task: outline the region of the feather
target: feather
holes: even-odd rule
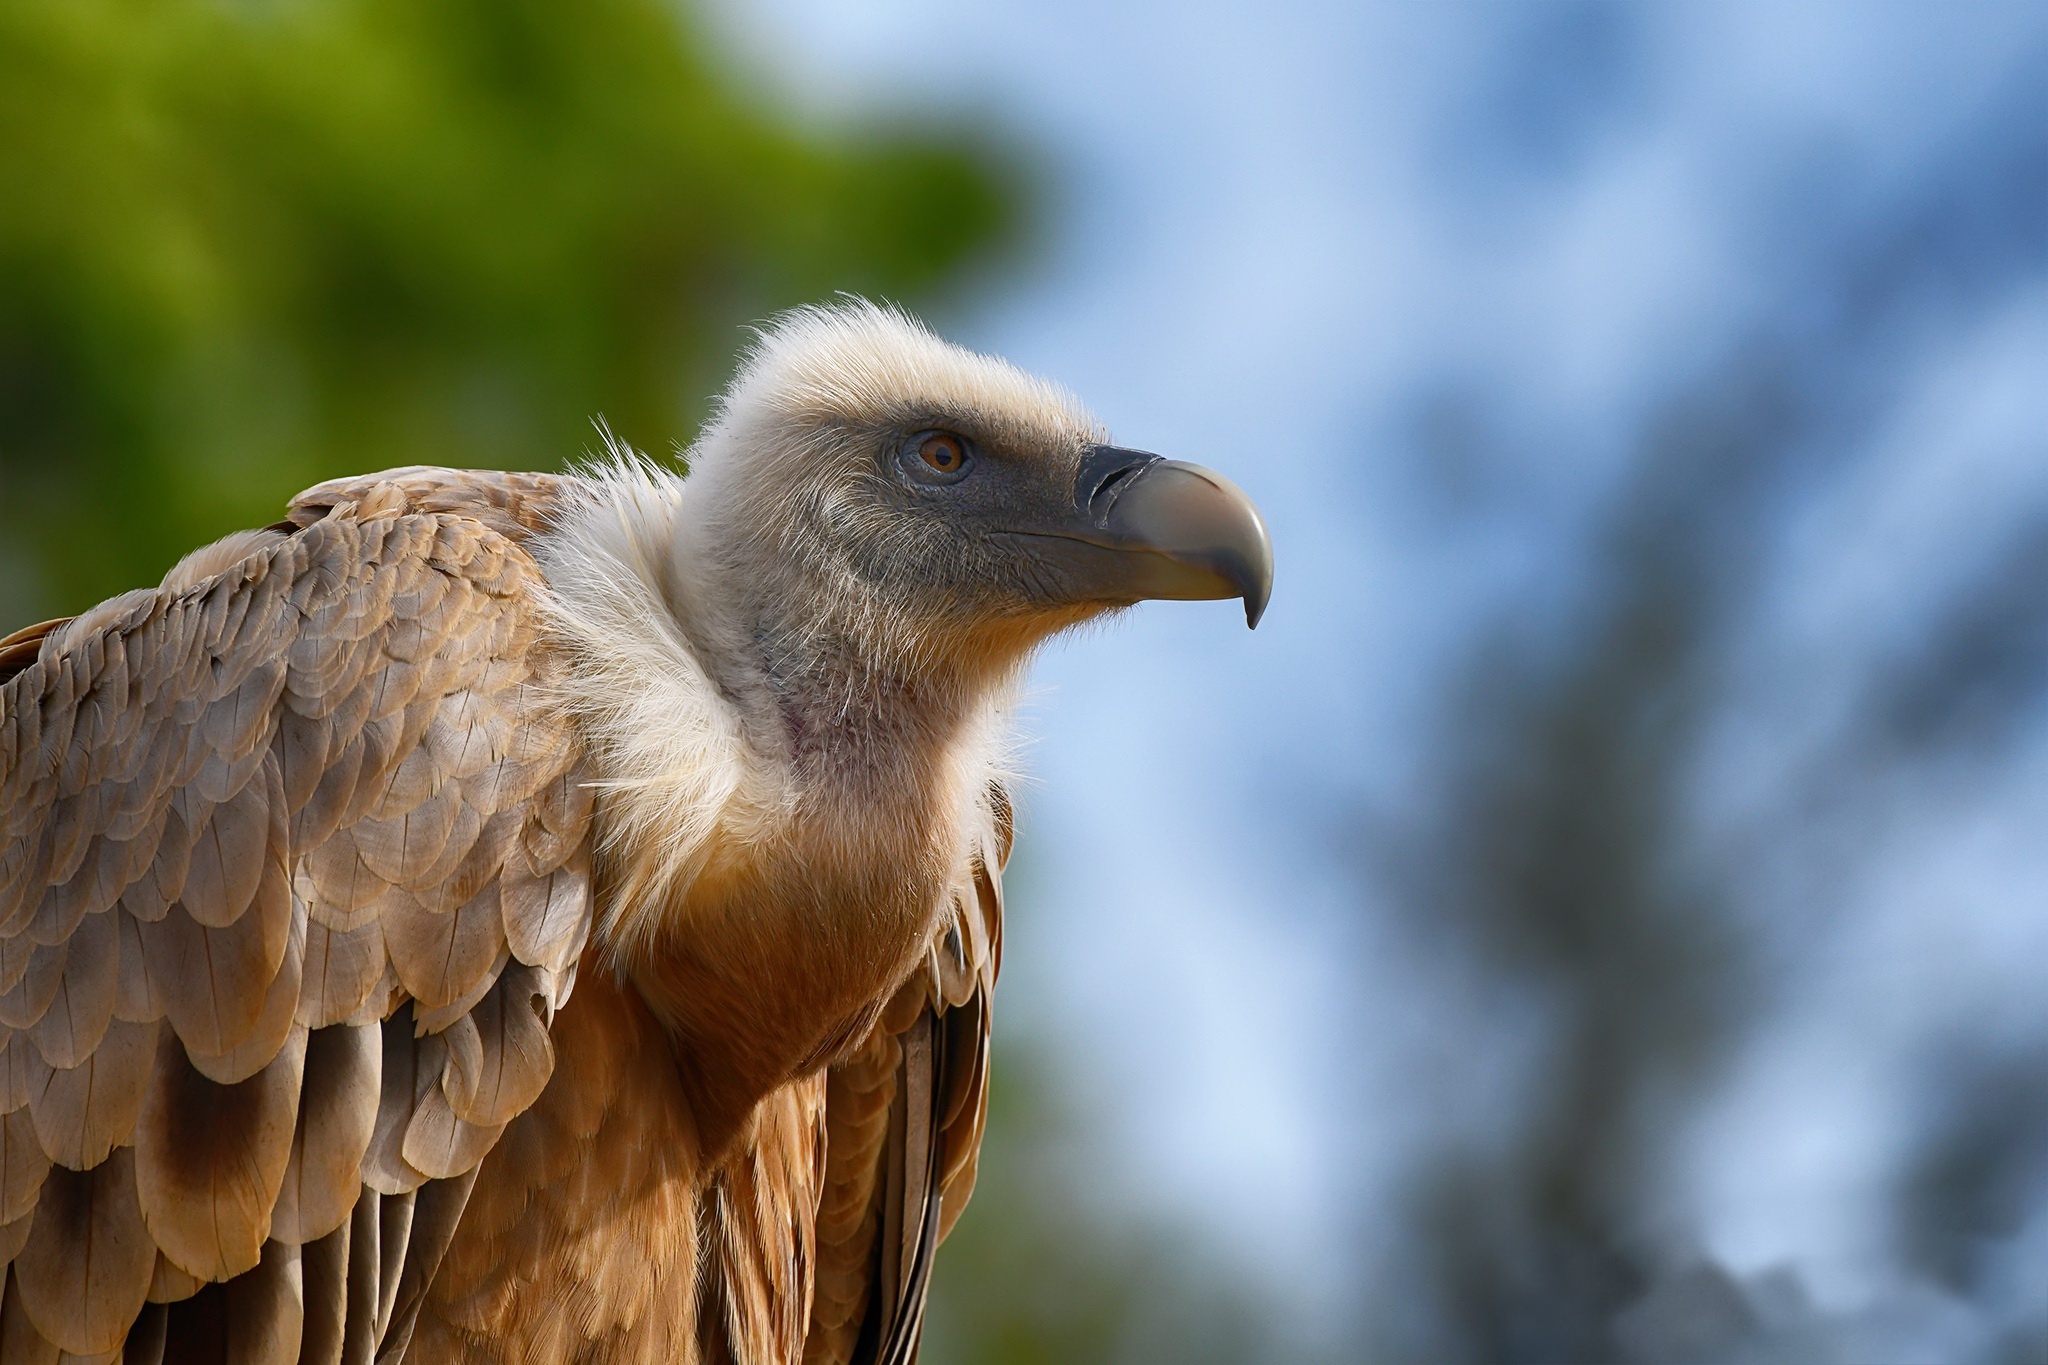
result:
[[[979,983],[969,953],[967,922],[971,917],[957,890],[950,906],[945,928],[933,945],[931,956],[937,967],[936,999],[947,1006],[961,1006],[971,997]]]
[[[304,946],[308,925],[303,904],[292,901],[285,910],[290,918],[290,936],[280,965],[262,996],[260,1011],[250,1031],[225,1052],[207,1053],[186,1045],[187,1059],[194,1068],[219,1085],[237,1084],[269,1064],[294,1028],[302,976]]]
[[[371,662],[367,652],[348,648],[349,641],[319,628],[301,629],[285,654],[286,666],[282,715],[310,721],[323,721],[340,701],[359,685]]]
[[[0,937],[12,937],[20,931],[39,903],[44,888],[50,843],[42,828],[42,822],[25,820],[19,833],[0,855]],[[32,791],[19,798],[24,804],[34,802],[41,806],[41,797]],[[42,817],[46,815],[45,809],[36,809],[35,816]]]
[[[420,1096],[404,1137],[402,1151],[405,1161],[430,1181],[441,1182],[473,1171],[502,1135],[504,1124],[486,1126],[469,1123],[455,1115],[440,1085],[434,1085]]]
[[[351,1018],[361,1009],[385,974],[386,960],[382,925],[372,921],[347,932],[336,931],[315,919],[308,922],[304,964],[296,1017],[300,1023],[318,1030]]]
[[[405,1359],[429,1284],[453,1240],[478,1176],[473,1165],[459,1178],[433,1181],[418,1192],[413,1208],[404,1266],[388,1313],[381,1359],[397,1362]]]
[[[254,779],[271,757],[266,750],[259,747],[232,758],[202,747],[198,751],[203,755],[188,779],[191,790],[206,801],[221,803],[230,801]]]
[[[59,1365],[61,1351],[39,1332],[23,1306],[17,1277],[9,1273],[6,1277],[5,1299],[0,1301],[0,1359],[11,1365]]]
[[[118,961],[117,987],[114,1016],[125,1022],[153,1022],[162,1017],[162,1010],[149,986],[140,926],[124,908],[109,912],[117,925]]]
[[[70,937],[64,953],[61,981],[41,1017],[27,1031],[49,1066],[62,1069],[78,1066],[98,1045],[112,1018],[119,984],[119,933],[114,914],[100,913],[85,918]]]
[[[151,1078],[136,1127],[136,1174],[143,1216],[159,1248],[182,1269],[208,1279],[227,1279],[256,1265],[268,1233],[270,1216],[290,1155],[306,1045],[304,1030],[294,1030],[273,1063],[238,1085],[218,1086],[191,1067],[168,1029],[160,1035]]]
[[[465,905],[439,913],[421,908],[416,900],[388,912],[383,919],[385,949],[405,988],[427,1009],[475,993],[508,945],[495,881]]]
[[[466,788],[481,774],[491,770],[512,752],[518,737],[514,717],[501,708],[495,695],[467,689],[447,695],[441,711],[422,736],[422,749],[430,755],[438,767],[463,779]]]
[[[582,831],[587,828],[593,792],[573,771],[539,787],[530,808],[531,815],[520,836],[530,867],[537,873],[549,872],[562,865],[583,842]]]
[[[62,981],[68,946],[61,942],[53,945],[35,945],[27,952],[27,964],[16,984],[0,995],[0,1023],[15,1029],[27,1029],[36,1024],[48,1009]]]
[[[369,713],[369,719],[379,720],[398,715],[420,695],[424,671],[431,661],[410,657],[390,648],[391,636],[387,635],[385,642],[387,655],[378,671],[375,699]],[[408,634],[417,634],[417,626],[393,622],[389,629],[393,635],[403,631]],[[415,790],[410,797],[399,795],[398,800],[417,800],[422,791]],[[392,796],[387,790],[386,800]]]
[[[438,1078],[446,1047],[437,1036],[414,1040],[410,1007],[404,1007],[381,1023],[380,1097],[370,1143],[361,1164],[364,1184],[383,1196],[408,1196],[426,1177],[406,1162],[402,1148],[419,1093]]]
[[[267,904],[264,913],[252,913],[221,929],[197,925],[179,903],[160,922],[140,925],[150,989],[181,1038],[196,1052],[215,1055],[230,1051],[253,1031],[264,1011],[269,990],[292,940],[289,896],[284,897],[280,914]]]
[[[149,742],[154,737],[144,732],[128,741],[129,759],[122,764],[123,772],[108,780],[116,784],[105,802],[102,838],[114,844],[138,843],[143,846],[124,855],[134,859],[128,881],[139,875],[153,853],[167,805],[162,768],[168,756],[165,747]]]
[[[31,1117],[26,1110],[18,1110],[0,1119],[0,1224],[11,1223],[32,1212],[51,1162],[33,1128]]]
[[[929,951],[929,983],[914,977],[890,1002],[878,1027],[854,1053],[831,1068],[827,1094],[827,1172],[818,1215],[818,1286],[805,1360],[812,1365],[839,1365],[852,1360],[865,1323],[874,1333],[878,1360],[905,1360],[915,1349],[933,1252],[959,1216],[972,1189],[987,1100],[988,1008],[1000,956],[1002,828],[1008,799],[991,787],[989,825],[976,832],[963,886],[952,893],[947,926]]]
[[[342,1365],[349,1311],[350,1220],[345,1209],[340,1226],[322,1238],[305,1243],[301,1249],[301,1271],[304,1302],[302,1335],[298,1365]]]
[[[378,823],[393,822],[414,811],[448,787],[449,773],[437,764],[427,745],[400,746],[394,737],[392,744],[395,762],[379,770],[379,782],[360,819]],[[388,855],[389,867],[378,870],[390,880],[401,880],[407,863],[401,847],[394,845]],[[404,723],[402,711],[375,717],[381,734],[391,734]]]
[[[0,995],[11,992],[26,973],[38,946],[25,933],[12,936],[0,937]]]
[[[375,488],[289,538],[267,532],[194,555],[159,589],[96,608],[32,667],[33,704],[0,703],[0,1251],[22,1251],[33,1302],[84,1303],[96,1354],[162,1360],[199,1348],[233,1359],[370,1359],[401,1349],[489,1146],[546,1088],[554,1054],[548,1030],[588,934],[590,799],[557,694],[532,684],[541,671],[534,562],[481,523],[410,515],[405,495]],[[55,1267],[79,1264],[81,1230],[125,1211],[136,1256],[61,1289]],[[56,1352],[25,1308],[0,1327],[25,1350]],[[502,889],[523,878],[528,916],[508,911]],[[522,830],[531,823],[545,849],[538,878]],[[511,924],[541,962],[513,961]],[[118,1178],[125,1206],[96,1192]]]
[[[223,1285],[225,1302],[222,1317],[227,1328],[225,1358],[232,1365],[290,1365],[299,1360],[304,1320],[304,1292],[300,1247],[273,1240],[264,1243],[258,1266]]]
[[[96,829],[95,808],[99,799],[97,791],[78,791],[74,789],[52,803],[44,834],[48,850],[44,868],[45,886],[56,886],[69,882],[83,862]]]
[[[818,1171],[813,1157],[822,1136],[823,1076],[815,1075],[779,1089],[760,1104],[739,1152],[725,1163],[713,1181],[711,1263],[707,1268],[723,1307],[725,1335],[738,1357],[789,1360],[798,1355],[811,1312],[810,1266],[814,1263]]]
[[[411,1171],[426,1179],[443,1179],[470,1171],[495,1142],[503,1126],[484,1127],[466,1123],[455,1116],[448,1102],[442,1080],[450,1065],[448,1041],[443,1034],[429,1034],[411,1039],[409,1049],[414,1062],[409,1075],[409,1097],[393,1084],[392,1056],[399,1015],[385,1024],[385,1079],[373,1149],[379,1151],[380,1164],[394,1165],[401,1180]],[[400,1036],[397,1046],[408,1047]]]
[[[35,1215],[32,1211],[10,1222],[0,1225],[0,1264],[12,1261],[24,1246],[32,1229]],[[4,1353],[0,1353],[0,1360],[9,1359]]]
[[[76,720],[75,704],[77,696],[75,665],[71,659],[60,654],[57,658],[44,658],[41,695],[43,722],[39,736],[38,751],[29,765],[38,776],[56,776],[68,758],[73,726]],[[47,657],[50,647],[46,642],[45,651]]]
[[[106,876],[100,857],[88,856],[68,882],[47,890],[27,928],[27,936],[37,943],[58,943],[69,937],[82,919],[95,915],[111,904],[122,888]],[[94,839],[87,849],[90,854],[104,847],[104,841]]]
[[[142,923],[160,920],[181,893],[193,850],[192,827],[187,816],[195,814],[203,822],[211,808],[195,797],[189,800],[174,798],[165,803],[163,823],[150,864],[122,893],[121,904],[130,915]]]
[[[350,650],[351,671],[349,678],[341,685],[342,689],[322,711],[333,732],[331,747],[358,739],[376,708],[378,693],[378,675],[385,662],[382,652],[368,647],[365,641],[363,646]]]
[[[504,930],[507,942],[519,960],[563,972],[580,957],[588,936],[590,920],[588,859],[579,852],[574,852],[548,874],[505,879],[502,901]]]
[[[440,1005],[424,1009],[415,1000],[415,1033],[421,1035],[444,1032],[456,1019],[470,1012],[493,986],[511,960],[508,950],[502,948],[487,971],[476,974],[467,991]]]
[[[381,1196],[379,1202],[379,1231],[376,1243],[380,1257],[376,1319],[376,1331],[380,1340],[392,1317],[409,1246],[416,1192],[410,1191],[399,1196]],[[380,1348],[379,1365],[388,1359]]]
[[[119,1356],[120,1365],[164,1365],[169,1312],[165,1304],[152,1301],[146,1304],[128,1333]]]
[[[250,781],[237,792],[214,805],[204,825],[196,833],[186,877],[180,893],[180,903],[195,923],[208,927],[224,927],[238,920],[254,899],[266,864],[266,850],[282,848],[282,785],[274,763],[269,765],[270,782]]]
[[[205,1287],[205,1281],[179,1268],[159,1251],[153,1272],[148,1297],[152,1303],[174,1303],[193,1296]]]
[[[117,1350],[145,1300],[157,1254],[136,1198],[136,1165],[133,1152],[124,1148],[90,1171],[76,1172],[53,1166],[39,1198],[35,1223],[13,1266],[23,1307],[42,1335],[62,1349],[81,1355]]]
[[[434,898],[452,904],[460,904],[473,898],[500,875],[516,843],[522,812],[512,809],[497,809],[479,799],[479,783],[465,779],[462,796],[467,809],[465,823],[473,822],[478,832],[446,881],[433,891]]]
[[[304,809],[317,788],[327,766],[334,729],[322,719],[306,717],[287,707],[278,711],[273,748],[278,763],[286,812],[294,815]]]
[[[51,1071],[31,1040],[18,1030],[0,1030],[0,1113],[13,1113],[27,1106],[34,1095],[40,1093]]]
[[[382,1034],[377,1026],[338,1026],[319,1029],[309,1036],[296,1131],[271,1230],[274,1239],[308,1244],[344,1228],[361,1187],[361,1168],[375,1124],[381,1090]]]
[[[148,870],[166,817],[166,810],[159,805],[137,812],[133,818],[122,817],[122,834],[117,837],[110,832],[100,840],[93,858],[102,889],[87,906],[87,914],[101,913]]]
[[[344,1365],[371,1365],[380,1331],[382,1261],[381,1240],[383,1196],[366,1187],[358,1198],[350,1219],[346,1299],[347,1307],[342,1357]]]
[[[896,1034],[877,1029],[856,1054],[830,1069],[826,1096],[827,1168],[817,1220],[819,1271],[807,1359],[831,1362],[850,1361],[872,1292],[881,1214],[880,1189],[903,1050]]]
[[[394,901],[408,895],[368,870],[358,855],[354,829],[341,828],[304,858],[297,870],[295,884],[314,918],[335,931],[347,932],[382,918]]]
[[[29,1111],[38,1140],[53,1161],[77,1171],[98,1165],[116,1145],[127,1141],[138,1116],[155,1052],[157,1024],[113,1023],[95,1050],[74,1068],[51,1071],[43,1085],[30,1097]]]
[[[317,850],[327,845],[355,800],[357,784],[367,776],[374,777],[374,768],[366,769],[366,760],[370,757],[368,743],[359,732],[343,741],[338,727],[329,742],[330,759],[303,804],[294,807],[291,840],[296,849]]]
[[[353,743],[361,746],[360,766],[347,803],[340,808],[339,821],[342,826],[353,826],[362,820],[381,798],[399,762],[411,747],[404,733],[405,718],[402,714],[366,720]]]
[[[287,676],[281,659],[257,656],[262,660],[252,665],[246,675],[235,685],[215,698],[197,724],[199,736],[217,758],[234,763],[267,745],[274,730],[276,703]]]
[[[455,1116],[481,1127],[500,1126],[528,1108],[539,1097],[554,1069],[554,1052],[529,972],[523,969],[508,970],[472,1012],[446,1031],[450,1058],[442,1084]]]
[[[406,884],[414,888],[431,891],[446,884],[462,864],[481,833],[483,819],[471,804],[461,799],[459,790],[451,783],[452,799],[443,807],[440,795],[430,802],[432,824],[421,810],[408,817],[408,857],[415,848],[419,856],[411,865]],[[445,813],[445,829],[437,822]]]

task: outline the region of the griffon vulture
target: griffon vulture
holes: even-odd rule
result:
[[[1121,448],[1062,390],[942,341],[899,313],[859,303],[794,313],[763,334],[679,477],[625,457],[572,477],[409,468],[322,484],[292,501],[286,521],[202,548],[148,588],[0,641],[0,1361],[905,1362],[915,1358],[931,1257],[969,1195],[981,1128],[1011,809],[1000,779],[1005,709],[1031,650],[1051,634],[1144,598],[1242,598],[1254,623],[1270,591],[1270,542],[1251,502],[1213,472]]]

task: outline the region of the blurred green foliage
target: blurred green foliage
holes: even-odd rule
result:
[[[236,527],[272,522],[291,493],[324,477],[410,463],[549,468],[584,452],[600,413],[624,439],[656,451],[688,437],[742,340],[741,323],[839,289],[915,297],[1002,236],[1014,213],[998,160],[985,147],[890,132],[835,138],[803,131],[725,77],[680,8],[655,0],[13,0],[0,8],[0,630],[155,580],[183,551]]]

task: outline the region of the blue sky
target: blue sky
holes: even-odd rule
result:
[[[1443,692],[1486,623],[1568,616],[1585,538],[1625,478],[1645,414],[1760,335],[1799,348],[1857,325],[1828,281],[1955,176],[2041,173],[2048,7],[2037,4],[1338,5],[761,0],[723,10],[728,39],[762,80],[824,122],[881,115],[989,126],[1043,153],[1051,195],[1043,250],[941,319],[951,333],[1071,385],[1126,443],[1221,467],[1261,501],[1278,547],[1275,601],[1256,635],[1225,605],[1155,605],[1047,655],[1026,718],[1032,772],[1001,1022],[1066,1048],[1103,1119],[1105,1185],[1229,1240],[1279,1292],[1334,1313],[1357,1274],[1391,1252],[1370,1233],[1419,1156],[1449,1131],[1484,1125],[1517,1073],[1518,1008],[1436,968],[1409,925],[1350,871],[1341,813],[1425,803]],[[1725,709],[1697,782],[1701,846],[1742,852],[1742,906],[1798,989],[1778,993],[1679,1157],[1661,1235],[1748,1271],[1790,1262],[1822,1300],[1849,1308],[1902,1295],[1873,1193],[1894,1174],[1931,1040],[1963,1029],[2048,1038],[2038,979],[2047,957],[2048,742],[2039,723],[2013,731],[1998,763],[1949,790],[1934,780],[1897,793],[1844,878],[1821,830],[1773,837],[1786,777],[2011,530],[2048,501],[2048,277],[2040,245],[2001,239],[1995,222],[1956,250],[1957,272],[1867,360],[1882,385],[1828,379],[1846,472],[1787,493],[1767,546],[1769,590],[1732,649]],[[2017,1253],[2048,1269],[2048,1222],[2037,1214]],[[1927,1340],[1965,1330],[1927,1309]]]

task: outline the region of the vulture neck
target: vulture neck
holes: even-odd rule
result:
[[[948,661],[997,658],[993,651],[936,651],[918,668],[907,651],[880,649],[847,609],[815,611],[835,597],[785,564],[747,574],[693,534],[685,493],[666,488],[660,498],[609,498],[597,514],[570,519],[544,549],[559,631],[577,657],[578,692],[565,700],[580,714],[601,784],[598,949],[670,1027],[703,1142],[719,1148],[766,1093],[856,1045],[927,948],[1003,747],[1001,720],[1019,666]]]

